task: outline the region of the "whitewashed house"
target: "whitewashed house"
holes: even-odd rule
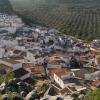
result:
[[[58,87],[59,85],[61,89],[69,88],[73,87],[71,88],[75,88],[75,90],[74,91],[72,90],[73,91],[71,92],[84,90],[87,88],[83,86],[82,87],[80,80],[79,82],[79,78],[76,77],[74,73],[75,72],[70,71],[72,70],[67,70],[60,68],[50,68],[49,70],[48,68],[49,74],[54,80]]]
[[[67,78],[69,80],[70,79],[74,79],[75,77],[74,73],[70,73],[66,74],[62,73],[64,75],[59,76],[56,74],[54,74],[54,79],[57,84],[63,89],[67,86],[71,86],[70,85],[66,83]]]
[[[53,77],[53,78],[56,83],[57,84],[63,89],[67,86],[71,85],[65,81],[72,79],[72,81],[75,77],[74,73],[69,70],[67,72],[65,69],[59,68],[49,68],[48,70],[51,77]]]
[[[73,72],[71,72],[69,73],[64,75],[64,73],[62,73],[62,76],[61,73],[55,74],[54,75],[54,79],[57,84],[63,89],[65,88],[69,88],[71,91],[70,86],[71,87],[75,89],[74,91],[72,89],[72,92],[80,91],[85,90],[86,90],[86,87],[82,86],[78,78],[76,78]],[[61,76],[59,76],[60,74]]]
[[[4,58],[0,59],[0,64],[3,64],[11,67],[13,70],[15,77],[19,79],[24,80],[30,77],[30,73],[23,68],[22,67],[22,63],[19,62],[9,58]]]
[[[35,42],[37,40],[39,35],[38,34],[37,32],[34,32],[33,35]]]
[[[38,28],[36,28],[35,31],[39,33],[43,34],[47,33],[47,30]]]
[[[38,64],[43,64],[44,60],[44,57],[35,57],[37,65]]]
[[[35,56],[39,54],[39,51],[37,50],[31,50],[27,51],[25,59],[30,62],[35,64],[36,62]]]
[[[18,42],[15,40],[5,40],[1,39],[0,41],[0,45],[10,47],[14,47],[18,45]]]
[[[99,69],[100,67],[100,55],[99,55],[95,57],[95,63]]]
[[[18,69],[21,68],[22,68],[22,63],[19,62],[9,58],[2,58],[1,60],[0,58],[0,63],[11,67],[13,70],[13,71]]]
[[[14,56],[14,55],[13,51],[10,50],[4,53],[4,57],[9,57]]]
[[[63,80],[55,74],[54,75],[54,79],[55,81],[62,89],[65,88]]]
[[[4,48],[0,48],[0,58],[3,58],[4,57],[5,49]]]
[[[25,51],[25,46],[21,46],[17,45],[19,46],[15,46],[15,49],[23,51]]]

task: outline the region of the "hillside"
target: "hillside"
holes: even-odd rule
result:
[[[11,5],[9,1],[10,0],[0,0],[0,13],[8,13],[12,14],[13,12],[12,6]]]
[[[59,30],[63,33],[68,34],[75,36],[79,38],[86,39],[90,40],[96,38],[100,38],[100,0],[10,0],[12,4],[15,11],[16,11],[23,16],[26,16],[24,17],[29,18],[38,23],[48,26],[53,27]]]

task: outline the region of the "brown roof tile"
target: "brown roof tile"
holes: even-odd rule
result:
[[[60,64],[60,62],[56,60],[49,60],[48,63],[51,64]]]
[[[100,64],[100,55],[98,56],[96,56],[97,63]]]
[[[40,66],[38,65],[36,66],[32,68],[31,67],[31,72],[34,73],[43,73],[44,71],[44,70],[43,66]]]
[[[59,76],[60,78],[62,75],[66,75],[70,73],[70,70],[66,70],[62,68],[53,68],[51,69],[51,68],[47,70],[49,70],[49,74],[52,76],[55,74]]]
[[[1,58],[0,60],[2,60],[9,63],[14,64],[20,63],[19,62],[14,60],[10,58]]]
[[[92,86],[96,86],[96,85],[100,84],[100,80],[96,80],[92,82]]]

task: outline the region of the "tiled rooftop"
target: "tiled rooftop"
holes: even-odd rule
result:
[[[25,58],[22,56],[16,56],[14,57],[10,57],[10,59],[17,60],[21,60]]]
[[[97,63],[100,64],[100,55],[99,55],[97,56],[96,57]]]
[[[62,68],[49,68],[51,69],[47,69],[49,70],[49,74],[52,76],[55,74],[60,77],[64,75],[66,75],[70,73],[70,70],[66,70]]]
[[[20,62],[14,60],[10,58],[3,58],[1,59],[0,60],[13,64],[16,64]]]
[[[11,69],[11,67],[3,64],[0,64],[0,68],[3,69],[7,70],[10,69]]]
[[[23,63],[22,66],[24,68],[30,68],[34,67],[34,64],[32,63]]]
[[[93,84],[91,85],[96,86],[100,84],[100,80],[96,80],[91,83]]]
[[[60,62],[56,60],[49,60],[48,63],[51,64],[56,64],[56,65],[60,64]]]
[[[40,66],[38,65],[36,66],[32,68],[31,67],[31,71],[33,74],[38,73],[43,73],[44,71],[44,70],[43,66]]]
[[[61,56],[67,55],[65,53],[58,51],[54,52],[52,52],[48,54],[49,57],[56,56],[60,56],[63,55]]]

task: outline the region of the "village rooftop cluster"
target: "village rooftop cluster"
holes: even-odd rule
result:
[[[7,34],[11,33],[9,34],[13,33],[12,34],[16,32],[16,30],[24,26],[24,24],[21,19],[22,18],[20,18],[16,15],[11,15],[0,13],[0,33],[9,33]]]
[[[100,88],[100,40],[93,40],[93,42],[89,43],[87,43],[81,40],[74,37],[65,35],[61,35],[58,31],[54,29],[41,26],[35,25],[31,27],[25,25],[21,20],[21,19],[14,15],[11,16],[0,14],[0,21],[2,22],[0,25],[0,32],[1,30],[0,37],[0,75],[6,74],[4,72],[10,69],[12,70],[16,79],[18,79],[22,82],[29,84],[34,88],[41,87],[45,85],[48,87],[45,87],[45,92],[41,97],[41,94],[39,99],[34,95],[37,94],[32,91],[24,95],[26,100],[29,100],[26,98],[30,97],[34,98],[38,100],[73,100],[72,94],[78,94],[79,99],[80,98],[85,95],[86,91],[90,88],[92,89],[96,88]],[[3,30],[7,28],[8,26],[11,30],[11,28],[16,28],[16,32],[20,33],[17,35],[15,34],[11,35],[12,31],[11,32],[10,30],[8,35],[8,31],[1,31],[3,28]],[[0,89],[3,88],[1,84]],[[21,96],[22,91],[19,93]],[[59,98],[61,99],[56,99]]]

